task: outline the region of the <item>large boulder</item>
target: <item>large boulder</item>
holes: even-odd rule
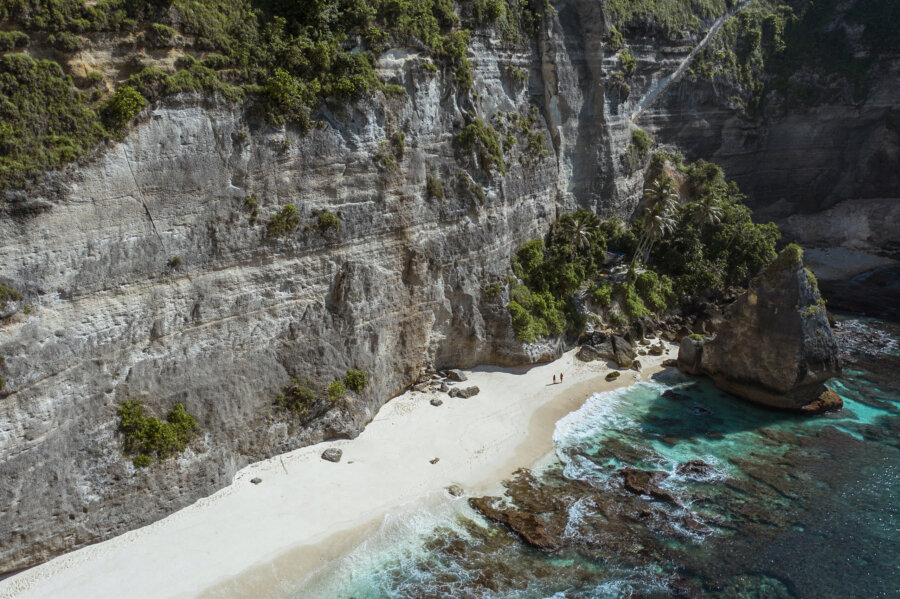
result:
[[[580,360],[587,362],[604,359],[612,361],[619,365],[620,368],[630,368],[636,355],[634,347],[626,340],[622,337],[616,336],[604,336],[599,338],[596,336],[592,339],[588,339],[591,343],[582,346],[576,356]]]
[[[456,369],[452,369],[447,372],[447,378],[452,381],[459,382],[463,382],[467,381],[467,376],[460,370]]]
[[[711,338],[686,337],[682,339],[678,360],[679,368],[689,373],[710,375],[719,388],[752,402],[773,407],[813,413],[840,407],[839,397],[825,387],[824,382],[841,373],[837,345],[831,330],[814,275],[803,266],[802,250],[793,244],[782,251],[777,260],[752,282],[749,290],[729,306],[715,336]]]
[[[613,356],[613,360],[618,364],[620,368],[629,368],[632,366],[632,362],[636,355],[634,347],[628,341],[621,337],[616,336],[612,338]]]

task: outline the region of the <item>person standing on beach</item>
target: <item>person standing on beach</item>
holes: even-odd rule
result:
[[[563,379],[563,373],[560,373],[560,382],[562,385]]]
[[[553,384],[556,384],[556,376],[554,373],[553,378]]]

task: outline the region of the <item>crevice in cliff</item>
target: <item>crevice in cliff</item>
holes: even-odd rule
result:
[[[165,244],[157,228],[152,215],[147,204],[143,190],[138,182],[133,169],[132,164],[124,145],[122,145],[122,153],[130,173],[136,189],[139,195],[139,199],[143,206],[151,225],[151,226],[163,249],[165,252]]]

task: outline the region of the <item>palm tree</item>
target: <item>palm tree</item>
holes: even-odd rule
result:
[[[655,242],[674,229],[675,221],[673,216],[677,202],[678,196],[669,178],[658,177],[645,191],[644,197],[647,203],[642,218],[643,232],[636,249],[632,261],[632,266],[639,258],[645,264]]]
[[[569,221],[563,223],[562,231],[566,236],[570,238],[575,249],[580,251],[590,247],[592,241],[593,233],[585,219],[576,216]]]
[[[721,220],[723,211],[721,206],[722,198],[722,189],[716,186],[701,196],[699,200],[694,203],[694,215],[699,224],[716,224]]]

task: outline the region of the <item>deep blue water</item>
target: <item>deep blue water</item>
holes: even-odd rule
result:
[[[367,598],[470,597],[578,599],[616,597],[843,598],[900,597],[900,357],[897,326],[875,321],[846,320],[840,328],[845,360],[844,375],[832,385],[846,402],[841,412],[810,418],[756,407],[719,391],[705,379],[670,373],[625,389],[591,396],[581,409],[563,418],[556,426],[557,459],[534,474],[523,473],[507,483],[506,506],[537,514],[559,541],[553,551],[530,547],[503,525],[487,521],[462,498],[436,512],[399,515],[387,521],[378,535],[300,589],[291,590],[289,597]],[[674,502],[625,490],[621,469],[628,467],[658,472],[658,489],[670,493]],[[698,459],[710,467],[679,474],[680,466]]]

